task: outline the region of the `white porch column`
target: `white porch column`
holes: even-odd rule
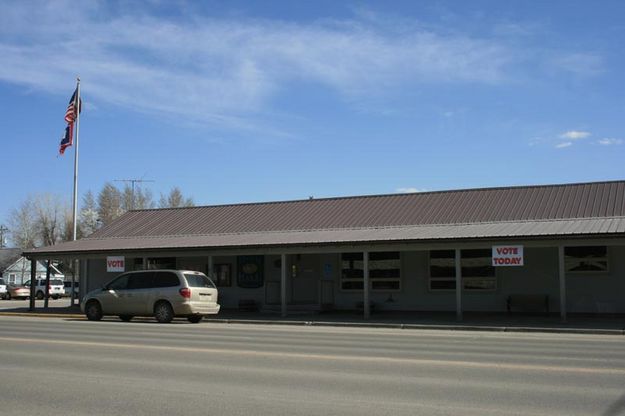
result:
[[[281,313],[282,317],[286,317],[287,313],[286,295],[287,271],[287,258],[286,254],[282,254],[281,257]]]
[[[456,281],[455,279],[456,287],[456,315],[458,321],[462,321],[463,317],[462,306],[462,279],[461,256],[461,249],[455,249],[455,269]]]
[[[364,251],[363,254],[363,307],[364,319],[369,319],[370,315],[369,287],[369,251]]]
[[[566,322],[567,317],[566,304],[566,277],[564,257],[564,246],[560,245],[558,248],[559,279],[560,293],[560,314],[562,322]]]

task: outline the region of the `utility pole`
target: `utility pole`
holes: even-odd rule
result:
[[[3,225],[0,225],[0,249],[5,248],[5,232],[6,234],[9,230],[8,228]]]
[[[137,183],[151,182],[155,182],[154,180],[134,179],[116,179],[115,182],[118,182],[131,183],[131,205],[130,209],[134,211],[135,197],[134,199],[135,185]]]

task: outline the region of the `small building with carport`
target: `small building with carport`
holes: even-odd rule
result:
[[[494,312],[515,311],[536,311],[556,313],[566,320],[567,313],[625,313],[625,181],[473,189],[403,194],[378,195],[130,211],[84,239],[25,251],[30,260],[57,259],[80,259],[81,295],[105,284],[122,271],[163,268],[211,271],[219,289],[222,308],[259,308],[283,313],[298,310],[361,310],[366,319],[372,311],[454,311],[460,320],[464,311]]]

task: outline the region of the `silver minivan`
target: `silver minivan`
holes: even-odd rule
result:
[[[174,317],[186,317],[191,323],[197,323],[201,321],[204,315],[217,314],[221,306],[217,303],[218,297],[218,292],[212,280],[201,272],[177,270],[144,270],[124,273],[99,289],[90,292],[81,300],[81,310],[89,320],[100,320],[105,315],[117,315],[122,321],[129,321],[136,316],[154,316],[158,322],[165,323],[171,322]]]

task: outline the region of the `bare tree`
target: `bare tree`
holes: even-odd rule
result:
[[[65,220],[69,209],[66,203],[63,202],[60,197],[50,194],[37,195],[34,199],[34,207],[36,228],[39,242],[45,246],[49,246],[54,245],[61,240],[65,230],[67,229]],[[70,228],[71,226],[71,215],[70,217]]]
[[[35,209],[32,197],[29,197],[21,203],[19,207],[13,210],[10,215],[9,221],[9,225],[11,232],[11,238],[15,247],[26,249],[35,247],[37,242],[37,230],[35,218]]]
[[[195,205],[193,199],[184,197],[181,191],[178,187],[173,187],[168,195],[161,194],[159,201],[159,208],[164,208],[191,207]]]
[[[82,207],[80,213],[80,222],[79,220],[80,228],[80,232],[81,236],[87,236],[91,234],[99,228],[99,215],[93,194],[90,190],[83,196]]]
[[[122,196],[119,190],[115,186],[110,183],[106,183],[98,196],[98,213],[100,221],[104,224],[108,224],[113,220],[121,215],[124,211],[122,207]]]
[[[145,190],[138,186],[132,187],[130,185],[126,185],[122,193],[122,207],[124,211],[139,209],[146,209],[153,208],[154,205],[151,191],[146,189]]]
[[[67,228],[65,219],[69,209],[67,204],[58,196],[50,194],[40,194],[29,196],[20,204],[18,208],[14,209],[10,217],[10,224],[13,243],[17,247],[25,249],[45,245],[54,245],[63,239]]]

